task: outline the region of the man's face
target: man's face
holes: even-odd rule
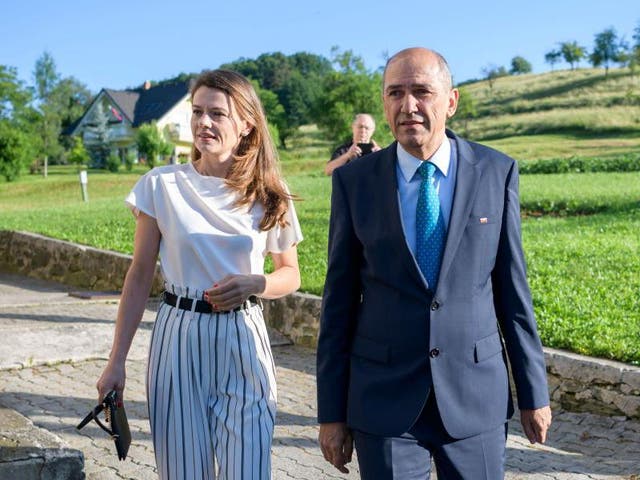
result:
[[[353,139],[354,143],[370,143],[370,141],[375,129],[375,125],[371,117],[367,115],[358,115],[352,124]]]
[[[385,115],[394,136],[407,151],[418,158],[427,159],[439,148],[445,136],[445,121],[456,112],[458,91],[449,87],[445,80],[436,56],[428,50],[413,50],[392,60],[387,67],[384,78],[383,101]]]

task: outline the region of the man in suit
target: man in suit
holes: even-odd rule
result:
[[[459,94],[452,84],[448,65],[440,54],[420,47],[397,52],[388,62],[383,77],[383,100],[385,115],[397,142],[334,171],[327,274],[323,299],[317,361],[319,440],[324,457],[344,473],[355,442],[362,479],[429,479],[431,458],[441,479],[492,480],[503,478],[507,423],[513,411],[507,363],[511,367],[524,431],[531,442],[544,442],[551,418],[543,352],[536,328],[521,242],[516,161],[490,148],[466,141],[445,128],[445,121],[455,113]]]

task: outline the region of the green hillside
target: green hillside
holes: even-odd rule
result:
[[[607,77],[602,69],[581,69],[495,78],[491,87],[487,80],[462,86],[470,94],[476,106],[477,116],[467,122],[459,118],[454,118],[451,125],[455,130],[469,138],[498,148],[520,160],[559,158],[571,156],[606,157],[640,152],[640,75],[632,75],[629,69],[611,69]]]

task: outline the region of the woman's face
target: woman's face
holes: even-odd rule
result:
[[[237,112],[232,98],[225,92],[221,90],[202,86],[197,89],[193,96],[192,107],[191,128],[194,140],[194,145],[204,158],[221,161],[227,160],[236,151],[241,139],[251,131],[251,125],[241,119]]]

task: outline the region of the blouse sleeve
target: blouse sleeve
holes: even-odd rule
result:
[[[272,229],[268,231],[267,236],[266,248],[268,252],[275,253],[282,253],[303,240],[303,237],[298,219],[296,214],[294,205],[292,200],[288,200],[288,208],[283,220],[287,222],[284,227],[277,223]]]
[[[156,214],[154,202],[154,194],[157,182],[157,176],[154,170],[151,170],[141,177],[137,182],[131,191],[125,199],[125,203],[132,211],[136,217],[142,212],[156,219]]]

